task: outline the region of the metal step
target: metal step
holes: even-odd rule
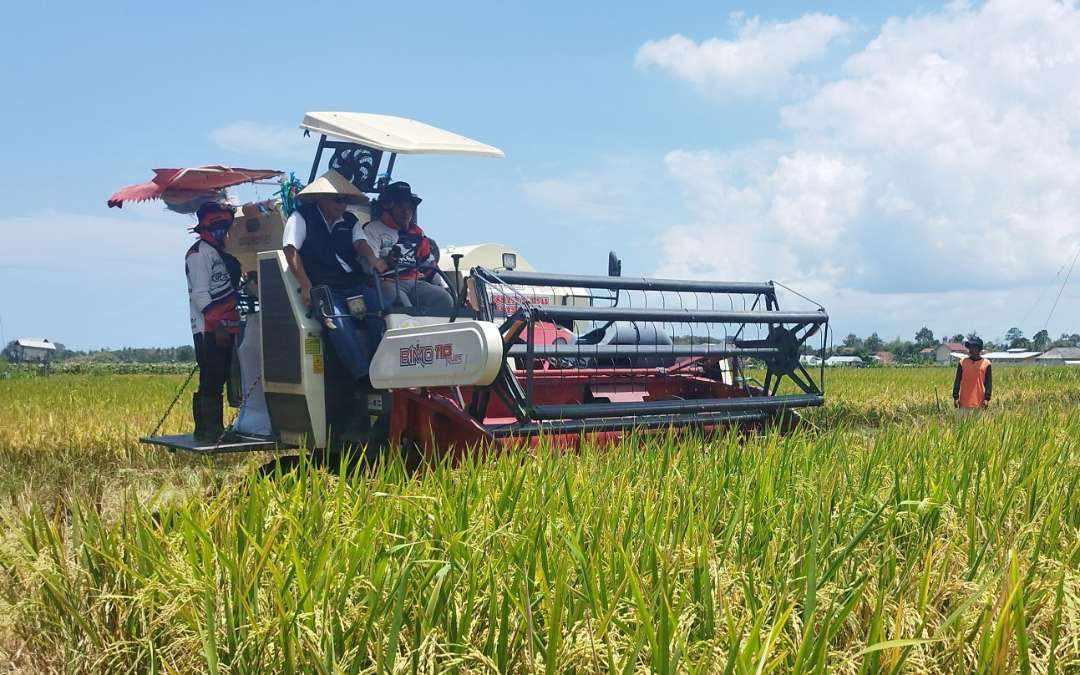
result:
[[[697,414],[719,412],[762,412],[801,407],[821,406],[824,402],[824,396],[815,394],[739,397],[735,398],[646,401],[641,402],[538,405],[532,407],[531,417],[536,420],[556,420],[623,417],[657,415]]]
[[[161,446],[173,450],[183,450],[198,454],[208,455],[241,452],[295,448],[295,445],[279,443],[265,438],[240,436],[241,440],[225,442],[218,444],[195,440],[192,434],[179,434],[145,437],[141,437],[139,441],[145,444]]]

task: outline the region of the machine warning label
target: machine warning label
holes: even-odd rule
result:
[[[321,355],[321,339],[317,336],[310,336],[310,335],[304,338],[304,353],[307,355]]]
[[[312,366],[314,374],[323,374],[323,358],[321,354],[312,354]]]
[[[434,364],[437,360],[451,366],[462,363],[463,357],[461,353],[455,353],[452,344],[423,345],[419,344],[399,348],[399,366],[404,367],[420,366],[424,367]]]

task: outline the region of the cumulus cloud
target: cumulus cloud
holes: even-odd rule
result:
[[[248,121],[236,121],[211,131],[210,138],[217,146],[227,150],[252,154],[256,156],[284,160],[298,160],[309,159],[312,154],[312,144],[309,139],[305,139],[301,131],[292,127],[282,127]]]
[[[763,22],[757,18],[746,19],[736,14],[730,19],[737,36],[732,40],[712,38],[698,42],[679,34],[646,43],[637,50],[635,64],[642,69],[656,67],[689,82],[703,93],[728,93],[747,95],[774,92],[788,84],[794,71],[803,63],[823,58],[831,44],[849,33],[852,26],[836,17],[820,14],[808,14],[790,22]]]
[[[1074,83],[1080,79],[1080,12],[1074,4],[1042,0],[994,0],[977,6],[955,3],[938,12],[888,20],[868,44],[844,63],[843,73],[783,109],[777,142],[734,151],[678,150],[666,155],[667,174],[696,206],[692,217],[663,233],[661,272],[725,278],[731,273],[800,280],[846,304],[853,313],[859,307],[892,307],[893,319],[911,307],[930,312],[938,299],[973,301],[972,313],[1002,308],[995,322],[1024,314],[1024,307],[1080,245],[1080,98]],[[696,82],[707,82],[707,69],[700,65],[678,75]]]

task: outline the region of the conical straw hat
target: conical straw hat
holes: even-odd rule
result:
[[[314,200],[321,196],[334,195],[345,196],[350,204],[365,204],[369,202],[368,197],[353,185],[343,176],[335,170],[329,170],[300,191],[296,197],[303,200]]]

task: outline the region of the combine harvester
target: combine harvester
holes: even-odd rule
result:
[[[371,361],[371,389],[355,390],[321,335],[329,324],[325,307],[305,308],[281,250],[261,251],[257,258],[259,309],[246,318],[261,323],[261,382],[273,435],[200,446],[188,436],[147,437],[145,442],[203,453],[297,447],[319,452],[348,446],[367,446],[369,456],[388,446],[399,446],[417,457],[458,456],[469,448],[489,449],[535,443],[541,437],[561,447],[574,447],[587,437],[605,444],[634,432],[674,428],[760,427],[773,420],[789,427],[797,417],[797,408],[823,404],[823,370],[814,377],[799,362],[806,341],[817,335],[824,350],[829,318],[821,306],[793,312],[779,309],[776,283],[697,281],[623,277],[619,259],[609,253],[607,275],[562,275],[537,272],[505,245],[485,245],[447,248],[431,273],[442,279],[456,301],[451,316],[428,316],[397,306],[384,314],[387,329]],[[300,127],[321,135],[309,181],[323,170],[323,154],[333,151],[327,165],[341,172],[363,191],[375,195],[390,179],[398,154],[443,153],[502,157],[496,148],[415,121],[380,115],[323,112],[306,114]],[[743,373],[748,357],[764,367],[760,383]],[[360,223],[369,219],[364,207],[358,207]],[[785,376],[792,385],[779,392]]]

